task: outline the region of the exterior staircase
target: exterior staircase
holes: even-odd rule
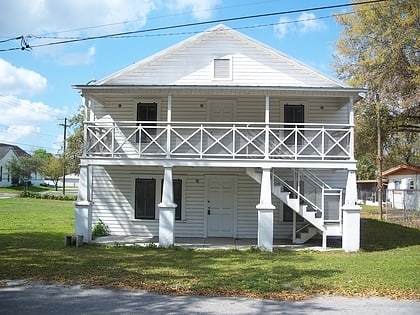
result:
[[[294,231],[292,241],[297,244],[303,244],[320,233],[323,237],[323,246],[326,247],[326,236],[341,236],[341,220],[326,220],[324,209],[311,200],[291,185],[272,172],[272,194],[298,214],[307,222],[304,226]],[[318,185],[323,199],[330,193],[335,194],[340,196],[340,203],[336,206],[340,207],[341,203],[341,195],[342,193],[340,189],[334,189],[330,187],[314,175],[308,171],[300,170],[303,180],[310,181],[315,185]],[[246,173],[257,182],[261,184],[262,178],[261,173],[254,168],[247,168]]]

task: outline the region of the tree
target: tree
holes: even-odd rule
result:
[[[38,149],[33,152],[32,157],[40,159],[46,161],[50,158],[53,157],[53,154],[48,152],[44,149]]]
[[[43,174],[47,177],[53,181],[55,188],[56,192],[58,189],[58,182],[61,177],[62,177],[63,173],[63,158],[61,157],[56,158],[58,157],[51,156],[46,163],[43,168]]]
[[[390,0],[371,4],[353,6],[354,14],[335,15],[337,22],[343,26],[337,46],[334,68],[339,77],[353,86],[366,88],[368,91],[364,100],[357,104],[355,110],[355,128],[356,132],[355,143],[356,158],[367,165],[372,165],[377,155],[378,162],[389,168],[402,163],[414,165],[420,162],[419,142],[420,120],[420,108],[419,104],[420,94],[420,45],[419,41],[420,17],[420,5],[418,0]],[[377,143],[383,143],[378,150]],[[355,4],[363,1],[357,0]],[[382,162],[382,153],[384,157]]]
[[[12,178],[17,178],[20,184],[24,182],[26,183],[32,176],[32,174],[39,172],[42,166],[42,162],[37,158],[30,156],[23,156],[21,157],[13,158],[6,163],[6,167],[8,168]]]
[[[79,113],[72,117],[69,121],[69,127],[73,134],[67,137],[67,147],[65,156],[66,160],[67,172],[78,174],[79,172],[80,157],[82,156],[83,148],[83,124],[84,116],[80,110]]]

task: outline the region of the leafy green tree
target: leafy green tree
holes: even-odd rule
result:
[[[356,133],[355,146],[357,158],[364,157],[365,164],[369,160],[368,165],[375,161],[377,152],[377,128],[378,116],[383,145],[384,161],[384,167],[390,167],[400,163],[415,164],[420,163],[419,141],[420,121],[420,45],[419,41],[420,17],[420,3],[416,0],[391,0],[382,2],[353,6],[354,14],[336,14],[336,21],[343,26],[337,46],[334,68],[339,77],[353,86],[366,88],[368,92],[364,100],[358,103],[355,112]],[[363,2],[356,0],[352,3]]]
[[[55,188],[56,192],[58,189],[58,183],[59,179],[63,176],[63,158],[61,157],[57,157],[51,156],[46,163],[43,168],[43,174],[48,178],[53,181]]]
[[[69,126],[71,133],[67,138],[66,161],[66,168],[68,173],[73,173],[78,174],[79,172],[80,157],[82,156],[83,148],[83,123],[84,117],[81,111],[69,120]]]
[[[26,182],[32,178],[32,174],[39,173],[42,167],[42,162],[37,158],[30,156],[23,156],[21,157],[13,158],[6,163],[6,167],[8,168],[12,178],[17,178],[20,184]]]
[[[42,160],[46,161],[50,158],[53,157],[53,154],[48,152],[44,149],[37,149],[32,153],[32,157],[41,159]]]

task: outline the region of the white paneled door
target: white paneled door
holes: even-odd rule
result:
[[[234,237],[234,229],[235,193],[234,185],[235,183],[235,178],[231,176],[209,176],[207,184],[207,237]]]

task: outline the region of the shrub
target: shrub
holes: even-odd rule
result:
[[[45,199],[55,200],[66,201],[75,201],[77,198],[77,196],[69,195],[58,195],[46,194],[42,194],[34,192],[26,191],[24,191],[20,193],[20,197],[23,198]]]
[[[106,236],[110,235],[109,227],[100,219],[99,219],[97,223],[94,226],[92,232],[92,238],[94,239],[98,237]]]

